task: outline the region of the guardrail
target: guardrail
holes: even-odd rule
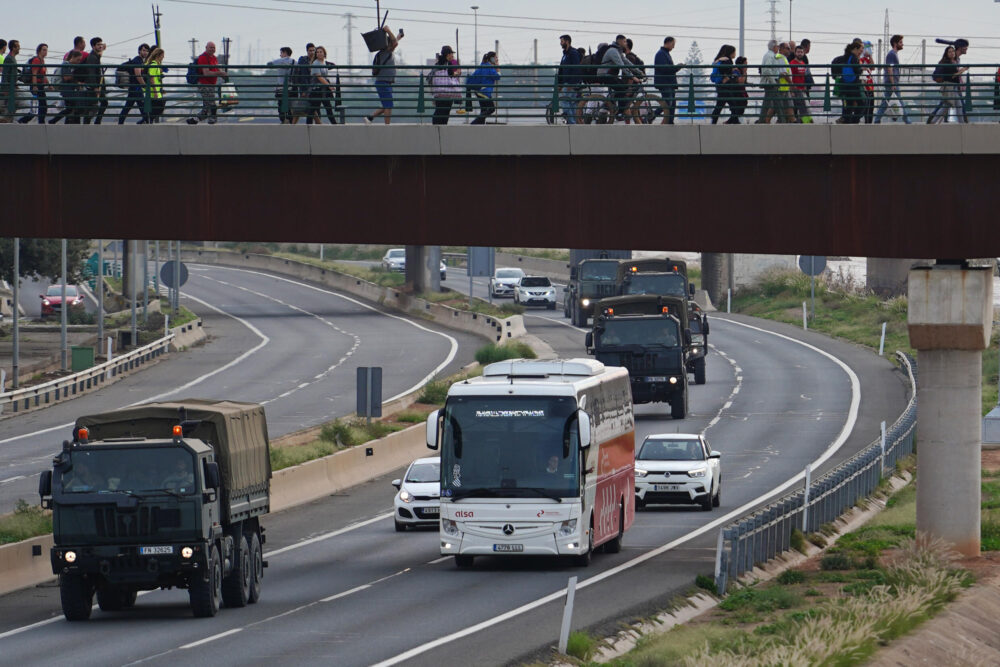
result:
[[[663,124],[669,119],[687,123],[705,123],[717,120],[734,122],[759,120],[763,115],[793,122],[871,122],[886,98],[892,119],[901,120],[904,107],[909,120],[924,122],[936,111],[934,121],[961,120],[992,122],[1000,121],[1000,88],[997,64],[960,65],[968,70],[942,72],[937,64],[901,66],[894,87],[885,86],[885,64],[858,65],[858,82],[845,82],[841,65],[809,64],[807,78],[774,84],[766,82],[782,68],[762,67],[755,62],[721,70],[713,65],[685,65],[671,85],[657,80],[654,65],[644,65],[639,84],[605,79],[582,65],[563,70],[553,65],[497,65],[495,82],[485,84],[475,65],[453,65],[460,72],[446,88],[432,77],[433,67],[396,66],[395,82],[389,86],[393,120],[410,123],[480,122],[492,124],[559,124],[572,120],[581,124],[606,124],[629,121],[639,124]],[[87,122],[102,114],[104,124],[113,124],[124,107],[135,109],[131,118],[152,122],[241,121],[360,123],[382,107],[370,66],[329,66],[329,85],[323,85],[299,66],[235,65],[226,67],[230,78],[213,85],[188,84],[187,63],[167,65],[158,85],[145,75],[143,84],[125,88],[116,86],[116,62],[102,65],[104,85],[61,81],[59,63],[47,63],[49,86],[25,85],[12,78],[0,91],[0,118],[36,116],[44,102],[50,118],[57,113],[71,122]],[[85,83],[97,65],[78,65],[76,77]],[[213,102],[218,113],[203,108],[203,99]]]
[[[0,415],[11,415],[38,409],[76,396],[117,381],[121,377],[167,353],[176,334],[170,333],[154,342],[80,372],[38,385],[0,394]]]
[[[912,453],[915,427],[917,421],[916,362],[898,350],[895,355],[907,372],[911,386],[911,398],[903,414],[886,430],[885,434],[852,457],[816,480],[810,480],[808,470],[804,488],[789,494],[731,523],[720,530],[716,559],[715,580],[717,593],[724,595],[729,582],[791,548],[792,531],[798,529],[805,533],[816,530],[822,525],[833,521],[877,488],[887,470],[892,472],[898,460]]]

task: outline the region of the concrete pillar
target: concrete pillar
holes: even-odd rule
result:
[[[721,310],[725,310],[727,290],[729,279],[729,264],[728,259],[729,255],[720,253],[702,253],[702,282],[701,287],[707,291],[713,304]]]
[[[932,265],[934,260],[899,259],[895,258],[866,258],[866,287],[882,297],[894,297],[906,294],[909,270],[918,264],[925,265]]]
[[[440,246],[406,246],[405,280],[407,288],[414,293],[435,292],[440,290],[440,271],[441,251]]]
[[[144,266],[143,243],[126,240],[123,245],[123,252],[122,295],[128,301],[131,297],[134,284],[136,293],[141,297],[144,274]]]
[[[918,391],[919,409],[917,432],[918,467],[917,486],[917,531],[952,543],[961,554],[974,557],[980,555],[980,497],[982,430],[981,421],[981,383],[982,351],[988,346],[992,324],[992,271],[984,269],[969,269],[957,264],[940,264],[931,268],[911,269],[908,279],[908,326],[911,345],[918,350]]]

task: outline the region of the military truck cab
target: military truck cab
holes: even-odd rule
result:
[[[691,335],[687,325],[686,302],[682,298],[646,295],[618,297],[601,300],[597,305],[598,312],[591,332],[587,332],[586,341],[587,352],[606,365],[625,367],[629,371],[633,400],[636,404],[658,402],[669,403],[673,419],[684,419],[688,411],[688,380],[686,366],[686,349],[690,345]]]
[[[78,419],[72,442],[66,441],[53,463],[53,470],[44,472],[38,485],[43,507],[52,508],[54,546],[49,554],[53,573],[59,575],[62,610],[68,621],[84,620],[90,617],[94,594],[102,611],[120,611],[134,606],[138,591],[177,587],[187,589],[194,616],[214,616],[222,605],[240,607],[259,600],[263,570],[263,531],[258,518],[269,511],[270,462],[264,410],[258,405],[188,400],[176,403],[151,404]]]
[[[571,268],[569,282],[564,290],[564,315],[569,318],[574,326],[583,327],[587,325],[588,318],[593,317],[595,305],[599,300],[615,296],[618,292],[617,279],[619,259],[586,259]]]

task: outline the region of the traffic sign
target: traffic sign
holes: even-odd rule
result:
[[[827,260],[825,256],[811,256],[801,255],[798,260],[798,264],[803,273],[807,275],[814,276],[820,275],[824,271],[826,267]]]
[[[163,264],[161,268],[160,275],[163,284],[172,289],[179,287],[174,280],[174,266],[175,262],[170,261]],[[189,274],[186,264],[182,262],[179,264],[180,286],[186,284]]]

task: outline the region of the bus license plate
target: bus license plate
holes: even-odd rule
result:
[[[524,544],[494,544],[493,547],[494,552],[518,553],[524,551]]]
[[[662,484],[654,485],[654,491],[678,491],[682,490],[682,485]]]
[[[173,546],[143,546],[139,548],[140,555],[168,555],[173,553]]]

